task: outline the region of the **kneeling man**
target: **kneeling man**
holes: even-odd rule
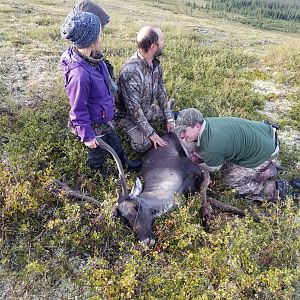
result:
[[[279,144],[276,129],[272,125],[257,121],[253,121],[234,117],[210,117],[204,118],[201,112],[194,108],[189,108],[180,112],[177,118],[175,130],[179,133],[180,137],[188,143],[196,142],[195,152],[201,157],[203,161],[202,165],[211,172],[222,169],[223,179],[225,184],[235,189],[238,195],[244,196],[256,200],[278,200],[279,195],[278,184],[275,180],[268,180],[277,174],[276,161],[279,151]]]
[[[137,33],[137,40],[138,50],[121,68],[118,81],[118,97],[116,101],[116,107],[118,111],[119,120],[118,124],[130,139],[131,147],[136,151],[142,153],[150,149],[152,145],[156,148],[167,144],[155,131],[152,124],[156,121],[162,122],[164,120],[168,131],[174,128],[174,116],[172,110],[174,104],[174,100],[169,100],[163,81],[162,70],[158,57],[162,54],[163,50],[164,40],[162,31],[157,26],[145,26]]]

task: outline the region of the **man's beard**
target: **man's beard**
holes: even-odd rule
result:
[[[154,56],[154,57],[158,57],[162,55],[163,53],[163,49],[162,48],[158,48]]]

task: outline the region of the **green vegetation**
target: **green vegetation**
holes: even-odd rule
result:
[[[72,2],[64,6],[59,1],[21,0],[15,3],[0,3],[1,44],[0,91],[2,98],[0,106],[0,146],[1,152],[0,175],[0,210],[1,214],[0,257],[0,299],[255,299],[300,299],[299,279],[300,215],[299,203],[289,199],[284,203],[259,205],[233,197],[232,191],[220,186],[217,174],[213,179],[209,193],[226,202],[262,215],[262,223],[256,223],[249,217],[241,219],[217,212],[209,234],[204,231],[199,218],[200,195],[184,199],[184,205],[156,221],[153,228],[158,241],[154,248],[149,249],[137,243],[135,236],[126,224],[112,215],[116,199],[114,178],[117,170],[112,160],[107,161],[112,175],[106,180],[91,172],[85,163],[86,156],[83,146],[66,129],[68,106],[59,65],[59,57],[68,44],[60,38],[59,29],[61,23],[72,6]],[[282,176],[286,178],[300,177],[300,151],[297,141],[300,130],[300,67],[300,48],[299,37],[278,32],[269,32],[215,18],[197,5],[188,13],[186,1],[134,1],[102,0],[103,6],[113,18],[103,34],[103,51],[118,72],[121,65],[135,50],[135,34],[141,26],[151,23],[158,23],[165,34],[165,51],[162,61],[165,83],[170,96],[177,99],[176,110],[191,106],[199,108],[206,116],[232,115],[261,120],[270,115],[265,108],[266,102],[276,105],[284,101],[290,105],[275,111],[272,121],[281,123],[282,150],[279,158],[287,170]],[[68,198],[63,194],[52,194],[53,179],[65,180],[72,188],[97,198],[101,203],[100,207]],[[128,172],[127,179],[131,188],[137,174]],[[127,152],[134,158],[137,154],[131,153],[126,141],[122,140]],[[259,81],[261,92],[254,89]]]
[[[148,2],[152,2],[152,5],[165,9],[171,10],[177,13],[185,14],[196,17],[202,16],[204,12],[214,17],[222,18],[259,28],[270,30],[279,30],[285,32],[300,32],[300,3],[296,0],[290,0],[286,1],[278,0],[202,0],[189,1],[177,0],[170,1],[160,0],[157,1],[143,0]]]
[[[298,1],[294,0],[283,1],[279,0],[265,0],[261,1],[255,0],[212,0],[210,6],[212,9],[235,13],[241,14],[247,16],[253,16],[258,18],[277,19],[300,22],[300,5]]]
[[[300,7],[298,2],[293,0],[289,1],[271,0],[258,1],[254,0],[212,0],[206,7],[207,10],[218,11],[217,15],[220,17],[226,18],[230,20],[237,21],[251,26],[268,30],[278,30],[286,32],[300,32]]]

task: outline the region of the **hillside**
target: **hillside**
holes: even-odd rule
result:
[[[116,168],[112,160],[107,161],[112,174],[106,181],[87,167],[84,147],[67,131],[68,102],[59,65],[59,57],[69,45],[60,36],[60,25],[72,7],[73,1],[18,0],[10,2],[0,1],[0,56],[0,90],[2,98],[0,106],[0,143],[1,147],[0,178],[1,241],[0,264],[0,299],[271,299],[300,299],[299,279],[300,215],[299,202],[289,198],[286,202],[260,205],[233,197],[233,192],[220,185],[218,175],[214,176],[209,193],[220,200],[262,215],[262,221],[258,224],[249,217],[241,218],[216,212],[209,234],[203,230],[199,217],[201,199],[199,195],[185,199],[184,205],[154,222],[153,227],[158,243],[151,249],[138,243],[135,235],[126,224],[111,214],[116,201],[114,177]],[[286,171],[280,176],[287,179],[300,178],[300,42],[297,16],[280,20],[272,17],[272,31],[254,27],[258,20],[246,7],[223,10],[219,7],[206,8],[208,4],[221,5],[225,1],[140,0],[136,1],[104,0],[100,2],[112,18],[103,35],[103,53],[114,65],[116,75],[122,63],[136,50],[135,34],[145,24],[158,24],[165,34],[165,50],[161,60],[164,71],[164,79],[169,95],[177,100],[176,111],[188,107],[197,107],[206,116],[236,116],[258,120],[268,119],[280,125],[281,152],[279,158]],[[100,207],[51,192],[53,179],[63,180],[73,188],[98,199],[101,203]],[[126,172],[128,186],[132,186],[138,173]],[[139,158],[137,154],[130,151],[126,139],[122,136],[122,142],[131,158]],[[236,22],[230,14],[242,16],[250,22]],[[297,3],[291,0],[286,2],[288,12]]]
[[[244,24],[263,29],[287,32],[300,32],[300,23],[299,2],[295,0],[281,1],[283,0],[203,0],[187,1],[177,0],[171,1],[151,0],[145,1],[161,8],[171,10],[177,13],[181,13],[196,17],[201,17],[205,13],[215,17],[224,19]]]

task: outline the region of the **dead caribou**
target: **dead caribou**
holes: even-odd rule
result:
[[[207,197],[206,193],[210,179],[209,172],[193,162],[189,157],[180,140],[175,133],[170,133],[163,136],[163,139],[167,141],[169,145],[156,149],[152,148],[144,155],[141,173],[144,180],[144,189],[139,178],[129,194],[127,189],[124,171],[120,160],[114,150],[101,139],[98,140],[99,146],[104,148],[111,153],[117,164],[119,175],[119,179],[115,182],[123,189],[118,192],[118,201],[117,210],[121,216],[125,218],[131,225],[133,229],[137,234],[140,241],[148,245],[152,245],[156,242],[152,229],[152,225],[153,219],[158,217],[167,212],[176,205],[175,199],[180,199],[184,195],[201,190],[202,200],[201,214],[203,223],[207,225],[207,221],[210,217],[211,205],[221,210],[243,216],[245,215],[243,211],[212,198]],[[73,197],[92,202],[94,204],[101,206],[100,202],[93,198],[73,191],[68,187],[58,181],[56,181],[69,197]]]
[[[207,221],[210,217],[211,205],[221,210],[243,216],[245,215],[243,211],[212,198],[207,197],[206,193],[210,180],[209,172],[193,162],[189,157],[180,140],[175,133],[170,133],[163,136],[163,139],[169,142],[167,146],[156,149],[152,148],[144,155],[141,173],[144,180],[144,188],[138,177],[136,183],[129,195],[127,187],[123,168],[120,160],[112,148],[100,139],[98,141],[100,146],[110,152],[116,161],[119,173],[119,179],[115,182],[122,187],[121,192],[117,190],[118,196],[117,212],[130,223],[133,229],[137,234],[140,241],[148,245],[153,245],[155,242],[155,237],[152,230],[152,225],[153,219],[158,217],[167,212],[176,205],[175,199],[180,199],[181,196],[198,191],[201,192],[202,198],[201,216],[203,224],[207,226]],[[96,199],[78,194],[67,187],[65,190],[69,196],[89,201],[95,204],[101,204]],[[65,187],[60,184],[63,189]]]
[[[212,207],[213,206],[223,211],[228,212],[242,216],[246,216],[243,211],[214,199],[207,196],[207,189],[210,182],[210,176],[208,171],[191,160],[181,141],[175,133],[171,132],[164,135],[163,139],[168,142],[167,146],[156,149],[152,148],[144,156],[142,165],[141,174],[144,180],[144,188],[141,183],[138,177],[136,183],[128,196],[126,185],[121,187],[125,193],[119,197],[117,208],[121,216],[127,219],[137,234],[140,241],[146,244],[153,245],[155,242],[155,237],[152,231],[152,225],[153,219],[158,217],[167,212],[176,205],[175,199],[180,199],[183,195],[187,195],[191,193],[200,192],[202,197],[202,204],[200,209],[202,222],[204,226],[208,229],[208,221],[211,217]],[[254,216],[255,220],[258,217]]]

